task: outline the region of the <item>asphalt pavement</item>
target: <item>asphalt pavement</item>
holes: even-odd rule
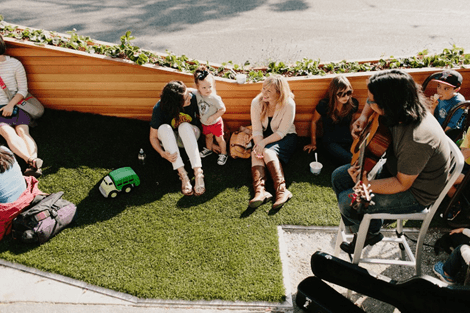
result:
[[[136,38],[133,43],[140,47],[159,52],[170,51],[178,55],[185,55],[192,59],[221,63],[230,61],[239,64],[249,61],[254,65],[263,65],[270,61],[280,61],[292,63],[305,57],[323,62],[346,60],[368,60],[394,56],[411,56],[426,49],[431,53],[439,53],[456,45],[470,50],[470,39],[468,35],[470,6],[466,0],[457,0],[447,3],[437,0],[383,0],[379,1],[365,0],[159,0],[1,0],[0,13],[7,22],[36,28],[64,33],[76,29],[78,34],[112,43],[120,43],[120,37],[130,30]]]

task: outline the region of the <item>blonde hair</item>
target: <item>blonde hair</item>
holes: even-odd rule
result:
[[[286,105],[290,99],[294,99],[294,95],[291,90],[286,78],[278,74],[267,77],[263,83],[263,88],[269,88],[270,86],[274,86],[277,94],[279,95],[278,102],[281,106]],[[268,108],[268,102],[262,101],[262,92],[257,96],[261,107],[261,121],[266,117]]]
[[[340,92],[349,88],[353,92],[352,86],[348,79],[344,76],[339,75],[334,78],[330,83],[328,91],[328,107],[327,114],[333,121],[335,123],[343,117],[347,116],[355,106],[351,96],[348,101],[348,102],[344,104],[341,111],[340,111],[339,107],[339,103],[337,95],[339,91]]]

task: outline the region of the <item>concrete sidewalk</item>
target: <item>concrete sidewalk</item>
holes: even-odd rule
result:
[[[0,285],[0,313],[51,312],[114,312],[118,313],[131,312],[147,312],[156,313],[167,312],[204,313],[229,311],[234,313],[251,312],[267,312],[274,311],[279,312],[292,310],[292,306],[278,309],[273,308],[266,303],[241,303],[221,301],[169,301],[146,299],[142,299],[126,294],[95,286],[70,278],[41,271],[18,264],[0,260],[0,275],[2,283]]]

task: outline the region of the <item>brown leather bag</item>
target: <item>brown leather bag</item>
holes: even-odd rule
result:
[[[234,158],[243,158],[245,159],[250,158],[253,144],[251,143],[252,137],[252,130],[251,126],[245,127],[241,126],[239,130],[235,131],[230,138],[230,155]]]

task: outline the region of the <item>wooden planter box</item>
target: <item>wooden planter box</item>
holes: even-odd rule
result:
[[[26,41],[20,41],[10,38],[4,38],[7,45],[7,54],[19,59],[25,67],[27,73],[29,90],[48,108],[61,110],[74,111],[145,120],[150,120],[153,107],[158,100],[162,89],[166,83],[172,80],[182,80],[188,87],[193,87],[193,74],[182,73],[172,69],[151,65],[139,66],[129,61],[52,46],[42,46]],[[232,132],[241,125],[250,125],[250,106],[252,99],[261,91],[262,83],[249,83],[241,85],[231,80],[216,77],[216,89],[226,105],[227,111],[223,117],[228,129]],[[316,105],[326,94],[330,81],[336,75],[300,77],[287,78],[294,94],[297,107],[295,122],[299,136],[309,136],[310,122]],[[362,109],[367,97],[366,79],[375,72],[345,74],[351,82],[354,89],[354,97],[358,99]],[[423,83],[427,76],[441,69],[435,68],[407,70],[419,84]],[[464,80],[461,92],[466,98],[470,98],[470,68],[457,69],[463,76]],[[429,84],[427,95],[435,93],[435,85]]]

